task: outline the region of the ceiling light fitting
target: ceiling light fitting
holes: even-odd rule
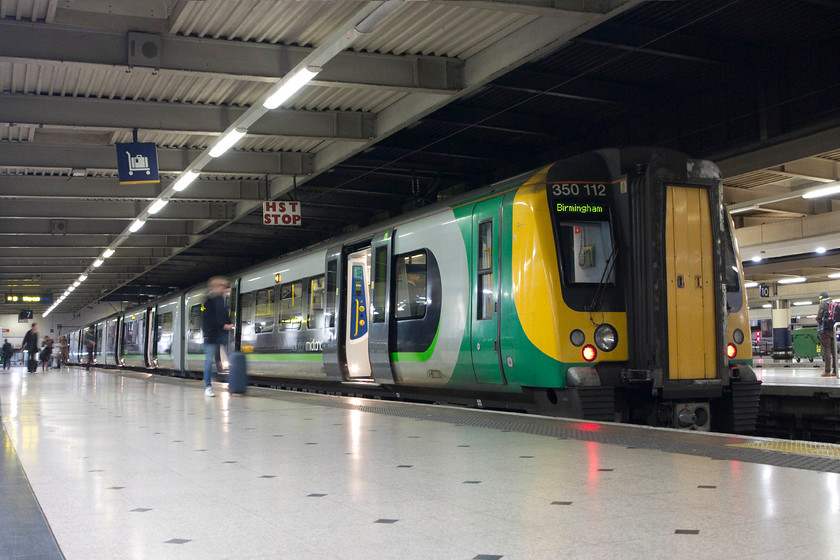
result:
[[[278,107],[298,91],[318,74],[322,69],[317,66],[307,66],[297,71],[286,80],[282,81],[276,92],[271,93],[269,97],[263,102],[263,106],[268,109],[274,109]],[[210,155],[213,155],[212,150]]]
[[[173,190],[178,191],[183,191],[190,184],[199,176],[199,172],[192,170],[188,170],[183,172],[172,186]]]
[[[840,180],[835,182],[827,184],[803,194],[802,197],[806,199],[822,197],[840,193]]]
[[[247,132],[247,130],[243,128],[238,128],[229,131],[220,138],[210,151],[209,155],[215,158],[221,156],[241,139]]]
[[[157,199],[148,209],[148,213],[153,215],[160,211],[169,201],[168,199]]]

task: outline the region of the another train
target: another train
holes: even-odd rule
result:
[[[228,350],[247,353],[250,381],[258,385],[513,409],[582,419],[626,421],[691,429],[748,432],[754,429],[760,386],[753,369],[743,274],[730,219],[723,206],[720,172],[713,163],[652,147],[599,150],[550,165],[534,173],[467,194],[423,210],[269,262],[233,275],[230,302],[235,325]],[[204,362],[200,318],[205,288],[199,286],[95,322],[97,363],[200,375]],[[71,352],[82,361],[82,329],[70,333]]]

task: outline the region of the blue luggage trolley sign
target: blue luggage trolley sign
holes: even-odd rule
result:
[[[132,143],[116,143],[119,175],[119,184],[155,183],[160,182],[155,143],[145,143],[136,142]]]

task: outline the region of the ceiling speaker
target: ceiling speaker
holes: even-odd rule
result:
[[[51,234],[58,234],[56,235],[66,234],[67,230],[67,224],[66,220],[50,220],[50,224]]]
[[[143,66],[147,67],[160,68],[161,64],[161,39],[159,35],[144,33],[128,32],[128,55],[127,57],[129,66]]]

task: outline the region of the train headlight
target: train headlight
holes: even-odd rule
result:
[[[741,329],[737,328],[736,328],[733,333],[733,339],[736,344],[741,344],[743,343],[745,338],[744,333]]]
[[[737,353],[737,349],[735,345],[730,343],[727,347],[726,351],[727,357],[731,359],[736,357]]]
[[[585,361],[590,362],[596,359],[597,355],[597,352],[594,346],[590,345],[585,345],[582,350],[582,356]]]
[[[585,341],[585,335],[582,330],[578,329],[574,329],[570,334],[570,341],[574,346],[579,347],[583,345]]]
[[[618,336],[615,328],[606,323],[601,325],[595,330],[594,338],[596,346],[603,351],[608,352],[612,350],[617,346]]]

